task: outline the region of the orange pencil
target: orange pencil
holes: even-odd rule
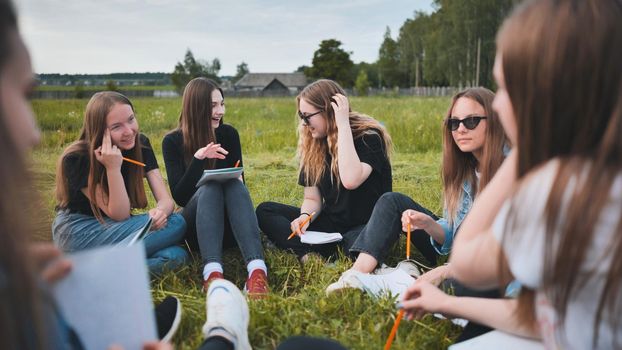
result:
[[[309,216],[299,227],[301,228],[305,226],[312,218],[314,216],[315,212],[312,212]],[[296,231],[292,231],[292,232],[288,238],[288,240],[294,237],[296,233]]]
[[[143,163],[139,162],[135,160],[130,159],[125,157],[122,157],[124,161],[144,167],[147,166]]]
[[[389,350],[395,337],[399,324],[404,315],[404,310],[400,309],[398,313],[395,321],[389,336],[386,343],[385,342],[384,350]]]
[[[410,247],[411,239],[410,241],[411,235],[411,225],[409,222],[407,225],[407,239],[406,256],[408,261],[410,258]]]
[[[240,160],[239,160],[235,163],[234,168],[237,168],[239,166],[240,162]]]

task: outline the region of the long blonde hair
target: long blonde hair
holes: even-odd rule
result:
[[[331,177],[339,189],[340,182],[338,166],[337,129],[335,115],[331,105],[331,98],[336,94],[346,95],[345,91],[334,81],[326,79],[320,79],[306,86],[297,97],[297,110],[299,110],[300,100],[304,99],[309,104],[322,111],[321,116],[325,118],[327,126],[326,138],[317,139],[313,138],[309,129],[301,121],[298,128],[298,146],[297,153],[300,160],[300,170],[305,176],[305,183],[316,187],[324,175],[327,152],[331,157],[330,167]],[[388,160],[392,152],[392,141],[385,127],[373,118],[350,109],[349,117],[353,138],[357,139],[365,135],[377,134],[382,140],[383,151]]]
[[[451,105],[447,112],[443,132],[443,151],[442,174],[444,206],[448,214],[448,221],[452,224],[458,210],[463,194],[463,185],[465,181],[469,182],[474,193],[480,192],[492,178],[504,160],[503,148],[507,141],[497,113],[492,110],[492,103],[495,93],[483,87],[473,87],[461,91],[453,96]],[[462,152],[457,145],[447,124],[457,100],[464,97],[474,101],[483,107],[486,118],[486,130],[481,161],[481,165],[471,152]],[[479,183],[476,178],[475,171],[479,167],[481,173]]]
[[[96,189],[99,185],[107,199],[109,193],[107,175],[104,166],[95,158],[95,150],[101,146],[106,128],[106,117],[114,105],[119,104],[129,105],[134,110],[133,106],[128,98],[119,93],[111,91],[97,92],[89,101],[86,107],[83,125],[79,138],[65,149],[57,164],[56,179],[56,196],[58,208],[66,208],[69,203],[70,195],[68,181],[63,164],[67,156],[74,154],[89,158],[88,190],[90,199],[90,205],[94,215],[99,221],[103,223],[103,215],[96,202]],[[142,167],[130,167],[128,171],[127,188],[131,208],[144,208],[148,205],[143,183],[144,171]],[[135,138],[135,147],[129,152],[132,159],[142,162],[142,147],[138,132]]]

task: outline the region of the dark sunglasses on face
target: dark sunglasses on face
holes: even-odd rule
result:
[[[463,119],[459,119],[456,117],[450,117],[447,121],[447,127],[452,131],[457,131],[461,122],[468,130],[473,130],[479,125],[480,121],[488,118],[484,116],[470,116]]]
[[[317,111],[317,112],[309,114],[305,114],[300,111],[298,111],[298,115],[301,120],[303,121],[304,125],[307,125],[307,127],[310,123],[309,119],[314,116],[323,112],[323,110],[322,110]]]

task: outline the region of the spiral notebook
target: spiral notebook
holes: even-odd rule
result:
[[[243,171],[243,167],[236,167],[232,168],[215,169],[205,170],[202,176],[197,183],[195,187],[200,187],[208,181],[214,181],[223,182],[232,179],[236,179],[240,177]]]

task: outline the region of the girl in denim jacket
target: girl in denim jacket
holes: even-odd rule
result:
[[[505,134],[497,116],[492,110],[493,92],[484,88],[468,88],[455,95],[446,117],[443,130],[443,158],[442,171],[444,206],[443,217],[439,217],[404,194],[394,192],[386,193],[378,200],[368,223],[354,243],[350,252],[359,254],[351,270],[366,273],[372,272],[383,260],[410,223],[412,230],[411,241],[431,266],[436,264],[438,256],[449,254],[454,237],[459,227],[470,208],[477,193],[486,186],[504,159]],[[441,266],[423,277],[443,280],[446,269]],[[349,286],[344,277],[348,271],[339,280],[328,287],[327,292]]]

